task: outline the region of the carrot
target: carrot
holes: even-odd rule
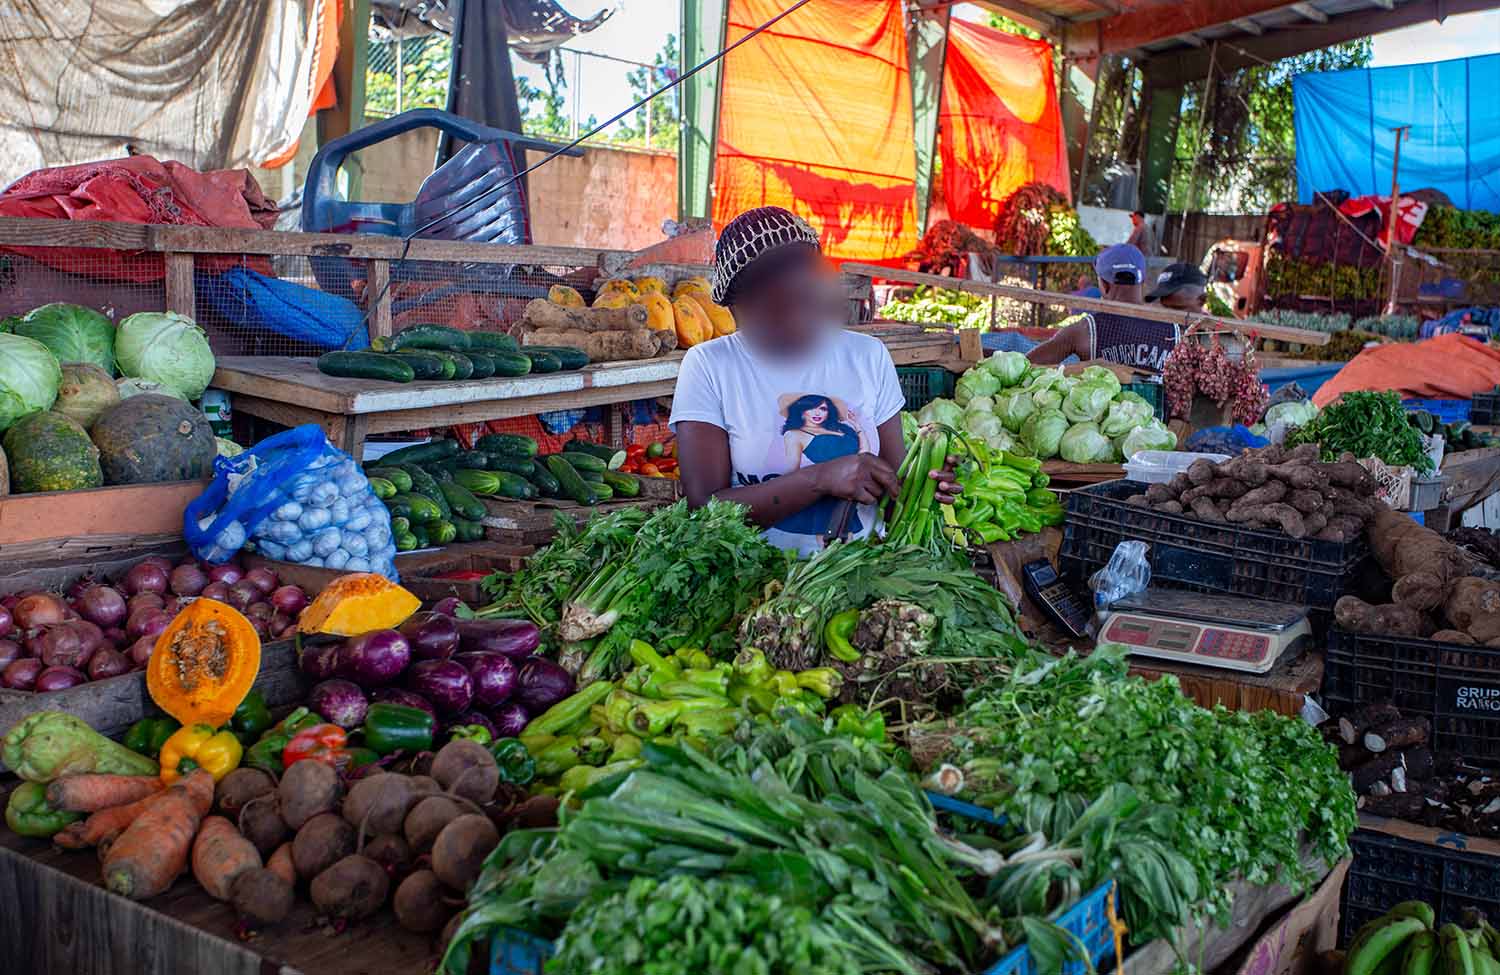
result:
[[[156,799],[161,796],[157,793],[128,804],[98,811],[83,820],[71,824],[53,836],[54,844],[67,849],[81,849],[96,846],[119,835]]]
[[[144,776],[91,773],[64,775],[47,785],[46,802],[55,809],[83,813],[91,813],[127,804],[154,794],[164,788],[159,776]]]
[[[290,885],[296,886],[297,876],[294,863],[292,859],[292,842],[288,841],[281,844],[273,853],[266,863],[266,868],[284,880]]]
[[[201,821],[212,801],[212,777],[198,769],[184,782],[175,783],[150,801],[149,805],[111,845],[103,860],[104,884],[111,892],[136,900],[144,900],[165,892],[188,865],[194,837]],[[191,780],[201,773],[208,778],[208,801],[202,802],[202,788]]]
[[[204,889],[217,900],[229,900],[233,879],[246,870],[261,867],[261,859],[258,851],[226,817],[209,816],[203,822],[193,843],[191,859],[193,875]]]
[[[186,787],[200,818],[206,816],[212,807],[215,793],[215,781],[210,773],[202,769],[197,769],[180,782]]]

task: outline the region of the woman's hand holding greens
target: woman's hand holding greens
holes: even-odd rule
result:
[[[811,473],[816,491],[821,495],[851,500],[861,504],[874,504],[883,496],[896,497],[901,487],[894,468],[886,461],[871,453],[857,453],[816,464],[806,469]]]

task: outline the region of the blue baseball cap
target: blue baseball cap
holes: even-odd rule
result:
[[[1146,261],[1141,251],[1133,245],[1125,243],[1108,246],[1096,256],[1095,269],[1098,276],[1104,282],[1116,284],[1143,284],[1146,273]]]

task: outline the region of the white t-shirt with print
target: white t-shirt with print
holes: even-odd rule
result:
[[[858,452],[879,453],[878,426],[897,415],[905,404],[890,352],[877,338],[841,329],[829,335],[816,351],[793,364],[758,356],[738,332],[691,348],[683,359],[669,421],[674,431],[680,421],[706,422],[727,431],[732,464],[731,487],[749,486],[811,464]],[[818,550],[838,499],[826,498],[767,529],[766,536],[773,544],[807,554]],[[850,536],[867,536],[876,519],[875,505],[860,505],[850,523]]]

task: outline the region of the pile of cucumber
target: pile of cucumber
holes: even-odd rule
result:
[[[635,498],[641,494],[641,480],[618,470],[626,458],[625,451],[580,440],[570,441],[562,452],[541,457],[536,440],[518,434],[488,434],[480,437],[472,450],[463,450],[455,439],[443,439],[401,448],[363,465],[372,489],[390,509],[397,552],[450,543],[482,540],[484,510],[480,497],[526,500],[543,497],[564,499],[590,505],[617,498]]]
[[[336,351],[323,354],[317,361],[319,371],[329,376],[381,380],[402,383],[418,380],[439,381],[512,377],[579,369],[589,364],[589,357],[578,348],[529,346],[521,348],[513,337],[497,332],[465,331],[441,325],[416,325],[405,329],[388,339],[378,339],[371,351]]]

